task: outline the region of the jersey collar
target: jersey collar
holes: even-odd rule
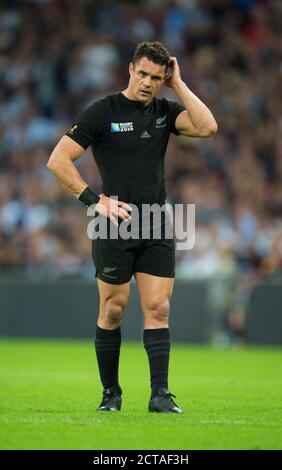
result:
[[[140,101],[136,100],[132,100],[128,98],[121,92],[120,93],[119,91],[118,96],[122,102],[128,106],[135,108],[141,109],[145,110],[150,108],[153,103],[155,98],[152,99],[150,103],[146,106],[144,107]]]

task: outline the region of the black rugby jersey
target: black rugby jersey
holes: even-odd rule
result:
[[[170,133],[179,134],[175,127],[175,121],[179,113],[186,109],[177,102],[171,100],[154,98],[147,107],[138,101],[129,100],[120,92],[106,97],[94,103],[79,114],[71,129],[66,134],[85,149],[91,145],[94,157],[102,179],[102,192],[109,196],[118,196],[119,200],[135,204],[139,206],[143,203],[153,203],[164,204],[166,198],[164,170],[164,159]]]

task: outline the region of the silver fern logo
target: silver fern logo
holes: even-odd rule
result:
[[[103,270],[103,272],[107,274],[108,273],[115,271],[117,268],[115,267],[105,267]]]
[[[166,121],[165,123],[167,117],[166,113],[165,115],[156,119],[156,128],[160,128],[168,126],[167,125]]]

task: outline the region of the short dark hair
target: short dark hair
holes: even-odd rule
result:
[[[160,42],[155,41],[153,42],[142,42],[138,44],[136,49],[132,58],[132,62],[134,66],[142,57],[147,57],[151,61],[159,65],[165,65],[167,70],[169,62],[170,54],[166,47]]]

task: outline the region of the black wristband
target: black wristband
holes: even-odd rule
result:
[[[100,198],[97,194],[88,187],[86,187],[84,191],[80,194],[79,199],[81,201],[87,206],[90,206],[99,202]]]

